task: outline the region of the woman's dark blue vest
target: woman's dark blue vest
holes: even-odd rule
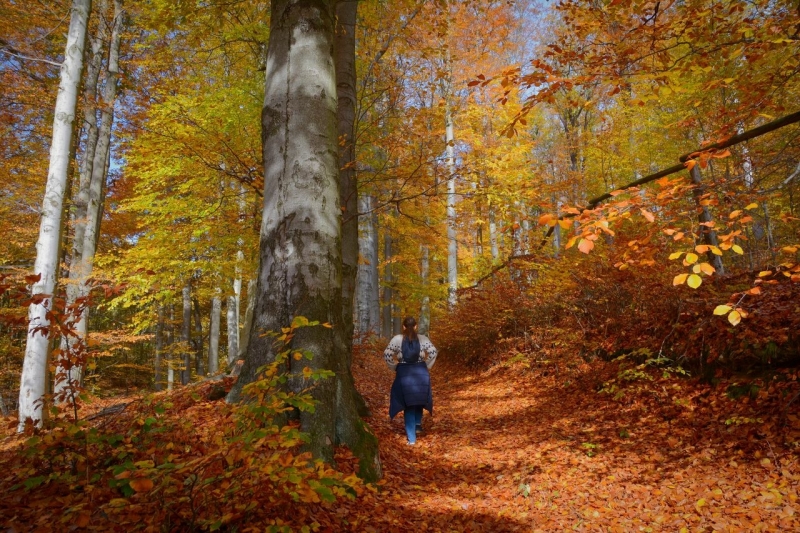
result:
[[[408,407],[422,406],[431,413],[433,407],[430,377],[426,364],[421,360],[420,353],[421,352],[419,339],[410,340],[404,337],[401,346],[402,360],[396,367],[396,375],[392,386],[390,398],[390,419],[398,413]]]

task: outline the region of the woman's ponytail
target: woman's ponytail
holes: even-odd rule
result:
[[[408,339],[412,341],[417,340],[418,336],[417,337],[416,326],[417,324],[415,319],[412,317],[406,317],[403,321],[403,336]]]

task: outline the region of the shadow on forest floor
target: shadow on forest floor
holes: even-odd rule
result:
[[[616,373],[616,366],[601,362],[580,365],[570,371],[544,373],[521,366],[500,366],[478,373],[440,364],[432,370],[435,416],[424,415],[425,430],[416,447],[407,447],[402,418],[388,421],[388,392],[394,375],[377,355],[360,355],[353,373],[374,415],[368,421],[380,440],[385,475],[375,505],[389,517],[399,517],[431,531],[554,531],[563,529],[629,531],[643,526],[666,531],[715,529],[724,531],[795,530],[799,527],[795,514],[800,468],[796,462],[800,433],[797,405],[781,420],[788,392],[796,390],[796,382],[769,385],[756,400],[746,398],[735,401],[726,397],[724,384],[713,389],[694,380],[655,375],[628,384],[611,394],[596,391]]]

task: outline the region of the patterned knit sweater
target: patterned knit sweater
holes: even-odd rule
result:
[[[403,335],[396,335],[391,340],[384,353],[385,360],[390,369],[395,370],[398,362],[402,359],[401,347],[402,348]],[[422,359],[426,364],[428,369],[432,368],[435,362],[438,352],[427,336],[423,335],[418,335],[420,343],[420,355]]]

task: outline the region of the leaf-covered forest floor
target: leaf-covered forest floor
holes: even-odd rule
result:
[[[795,375],[782,375],[747,390],[756,396],[731,399],[739,389],[726,380],[713,387],[692,380],[650,372],[613,393],[599,393],[596,389],[617,376],[617,365],[607,363],[530,367],[520,363],[499,365],[484,371],[467,371],[446,363],[433,368],[434,416],[423,423],[427,430],[414,448],[406,445],[401,416],[390,424],[386,415],[391,374],[379,358],[371,354],[358,357],[354,372],[374,414],[370,424],[380,439],[385,475],[382,494],[357,506],[363,514],[366,505],[374,505],[369,524],[356,530],[375,531],[661,531],[798,531],[800,522],[796,515],[800,470],[800,423],[796,402],[785,409],[798,389]]]
[[[415,447],[407,446],[401,417],[388,421],[388,396],[393,374],[385,365],[378,345],[362,345],[354,357],[353,372],[373,414],[368,423],[379,438],[384,477],[376,486],[364,488],[355,499],[341,498],[332,503],[308,502],[270,507],[266,490],[242,498],[262,507],[241,528],[219,527],[224,531],[263,531],[267,523],[309,524],[311,531],[405,532],[409,531],[472,532],[521,531],[798,531],[800,523],[796,514],[800,469],[800,427],[797,373],[776,371],[746,380],[724,379],[714,386],[632,363],[567,361],[527,364],[514,357],[490,368],[467,369],[444,356],[433,370],[434,417],[425,414],[424,429]],[[24,473],[27,459],[19,446],[21,441],[9,426],[0,445],[0,516],[5,531],[154,530],[188,531],[186,524],[169,527],[159,512],[167,506],[163,498],[132,494],[126,512],[111,513],[121,494],[97,482],[93,493],[86,489],[58,490],[54,483],[9,491],[10,484]],[[196,462],[213,450],[215,429],[231,423],[222,400],[208,397],[215,385],[210,383],[173,394],[174,407],[163,415],[183,430],[155,437],[154,448],[168,447]],[[140,431],[149,403],[134,396],[126,410],[97,418],[91,423]],[[357,463],[346,449],[337,454],[338,469],[351,474]],[[106,400],[88,405],[84,415],[115,402]],[[140,460],[160,452],[151,450],[130,451]],[[171,502],[173,510],[188,504]]]

